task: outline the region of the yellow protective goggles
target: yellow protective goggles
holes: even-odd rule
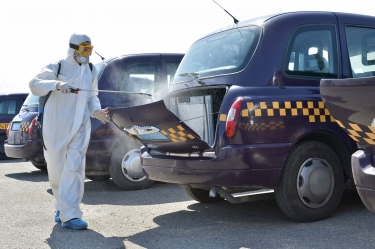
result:
[[[81,44],[79,45],[71,44],[70,42],[70,48],[72,48],[78,51],[76,52],[83,56],[87,56],[92,54],[93,48],[93,46],[91,45],[85,45]]]

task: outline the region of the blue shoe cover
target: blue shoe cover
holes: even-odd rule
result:
[[[79,218],[74,218],[76,219],[72,219],[65,222],[62,222],[62,227],[65,228],[77,230],[86,229],[88,227],[88,223],[85,221]]]
[[[58,211],[56,211],[55,214],[54,221],[57,222],[61,222],[60,216],[60,212]]]

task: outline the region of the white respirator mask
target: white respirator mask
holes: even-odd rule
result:
[[[89,61],[89,55],[85,56],[82,55],[78,53],[77,52],[74,56],[74,57],[76,60],[78,62],[82,64],[87,64]]]

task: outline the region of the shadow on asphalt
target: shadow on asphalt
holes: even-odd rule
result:
[[[179,248],[194,248],[194,244],[206,248],[274,248],[284,244],[291,246],[288,248],[301,248],[302,244],[310,248],[315,248],[306,245],[306,238],[313,235],[321,243],[326,239],[331,241],[335,237],[340,238],[340,233],[341,229],[351,230],[363,221],[351,219],[353,211],[367,215],[367,210],[362,203],[357,193],[354,188],[354,191],[346,191],[341,203],[335,213],[327,219],[320,221],[302,223],[294,221],[286,217],[279,207],[274,199],[236,204],[225,202],[210,204],[205,204],[195,203],[187,207],[190,210],[184,210],[159,216],[153,220],[158,226],[158,227],[139,233],[127,239],[133,243],[146,248],[165,248],[169,245],[186,245]],[[165,237],[165,234],[171,234],[168,238],[168,244],[158,238]],[[236,237],[227,235],[232,234],[236,230]],[[336,225],[332,229],[333,221]],[[280,227],[284,231],[280,234]],[[328,239],[327,232],[331,234]],[[300,235],[305,233],[305,237]]]
[[[180,186],[174,184],[155,182],[150,188],[141,190],[126,191],[119,188],[111,181],[94,182],[96,181],[87,181],[85,184],[85,193],[82,202],[91,205],[100,205],[104,204],[115,205],[127,205],[131,206],[136,205],[151,205],[178,202],[191,201]]]
[[[24,181],[37,182],[44,182],[48,181],[48,176],[47,171],[36,170],[34,171],[18,173],[7,174],[4,176],[9,177],[18,180]]]
[[[141,190],[127,191],[119,189],[111,180],[107,181],[86,181],[85,186],[85,190],[82,203],[90,205],[126,205],[130,206],[137,205],[150,205],[170,203],[188,201],[192,201],[185,193],[180,186],[172,184],[157,182],[153,184],[150,188]],[[48,188],[47,193],[52,194],[52,190]]]
[[[32,168],[35,170],[24,172],[15,173],[7,174],[4,176],[9,177],[17,180],[35,182],[44,182],[48,181],[48,175],[47,171],[45,171],[39,170],[34,167]],[[13,164],[24,163],[25,161],[24,159],[14,158],[12,159],[4,160],[0,160],[0,164],[6,163],[7,164]],[[17,168],[17,165],[13,166]]]
[[[125,248],[124,243],[124,237],[105,237],[101,234],[89,229],[79,231],[67,229],[61,227],[61,223],[57,223],[54,227],[51,234],[50,233],[50,238],[46,239],[46,243],[52,248],[108,248],[108,245],[111,245],[111,248],[119,248],[117,249]]]
[[[179,185],[160,182],[155,182],[150,188],[141,190],[127,191],[121,189],[116,186],[112,180],[104,181],[95,181],[87,180],[85,183],[85,193],[82,202],[89,205],[100,205],[104,204],[115,205],[151,205],[176,202],[193,201],[184,191]],[[345,190],[340,204],[334,215],[339,215],[342,213],[350,212],[354,210],[361,210],[366,209],[359,196],[355,187],[345,189]],[[224,205],[226,204],[235,206],[248,205],[252,208],[257,203],[262,203],[265,201],[256,201],[254,202],[236,204],[232,204],[227,202],[212,204],[214,205],[202,204],[207,206]],[[272,205],[279,209],[275,200],[273,199]],[[47,190],[52,196],[51,189]]]
[[[6,159],[0,159],[0,164],[5,163],[9,164],[12,163],[16,163],[25,162],[25,161],[24,159],[16,158],[8,158]]]
[[[209,204],[201,204],[195,202],[188,206],[188,210],[183,210],[158,216],[152,219],[158,226],[128,237],[108,237],[89,229],[81,231],[75,231],[62,228],[60,223],[55,225],[46,243],[52,248],[75,248],[79,244],[81,248],[110,248],[125,248],[124,241],[128,241],[143,248],[203,248],[207,249],[214,248],[226,248],[230,249],[247,248],[325,248],[321,245],[333,248],[342,248],[342,239],[333,239],[342,237],[342,232],[350,231],[364,223],[358,216],[367,216],[368,214],[355,189],[350,189],[345,192],[338,210],[329,218],[321,221],[306,223],[295,222],[286,217],[279,208],[275,199],[235,204],[224,202]],[[132,201],[126,200],[112,202],[108,204],[123,205],[142,204],[145,199],[155,204],[155,199],[160,199],[170,191],[172,196],[184,194],[183,190],[177,185],[160,183],[149,189],[129,192],[115,191],[109,194],[113,200],[114,195],[122,193],[124,197],[129,193],[139,194],[138,198]],[[366,248],[366,242],[361,239],[352,240],[348,238],[346,243],[349,248]],[[90,190],[88,194],[97,195],[98,191]],[[353,211],[356,214],[353,219]],[[96,204],[90,200],[91,204]],[[353,236],[358,236],[354,232]]]
[[[362,210],[366,210],[367,212],[367,209],[361,200],[359,195],[355,187],[351,187],[344,190],[344,193],[339,206],[336,212],[335,211],[335,216],[344,215],[349,212]]]
[[[141,190],[127,191],[123,190],[116,186],[112,180],[102,181],[96,181],[86,180],[85,185],[85,193],[82,202],[86,204],[93,205],[109,204],[110,205],[150,205],[175,202],[192,200],[183,192],[182,188],[176,185],[158,182],[155,182],[150,188]],[[22,181],[39,182],[48,182],[48,175],[47,171],[36,170],[32,171],[8,174],[4,176]],[[52,196],[52,190],[50,189],[45,190]],[[155,198],[155,196],[159,196],[161,198]]]

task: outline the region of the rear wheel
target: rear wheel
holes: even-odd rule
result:
[[[334,151],[327,145],[316,141],[309,141],[301,143],[294,148],[285,164],[281,180],[275,192],[276,201],[283,212],[289,217],[295,220],[304,222],[311,221],[315,221],[327,218],[332,214],[339,204],[343,193],[344,181],[344,174],[338,157]]]
[[[6,159],[8,158],[5,153],[4,144],[5,139],[6,141],[6,136],[0,136],[0,159]]]
[[[130,137],[129,140],[122,141],[116,145],[111,157],[109,165],[109,171],[113,181],[116,185],[122,189],[127,190],[137,190],[149,188],[155,181],[150,180],[145,176],[141,166],[140,153],[139,144],[130,140]]]
[[[194,188],[188,185],[184,185],[180,186],[182,187],[188,196],[192,198],[192,199],[202,203],[213,203],[220,202],[224,200],[222,197],[218,196],[214,197],[210,197],[209,194],[210,191],[209,190]]]
[[[30,160],[34,167],[43,171],[46,171],[47,169],[47,164],[44,158],[39,158],[37,159],[32,159]]]

